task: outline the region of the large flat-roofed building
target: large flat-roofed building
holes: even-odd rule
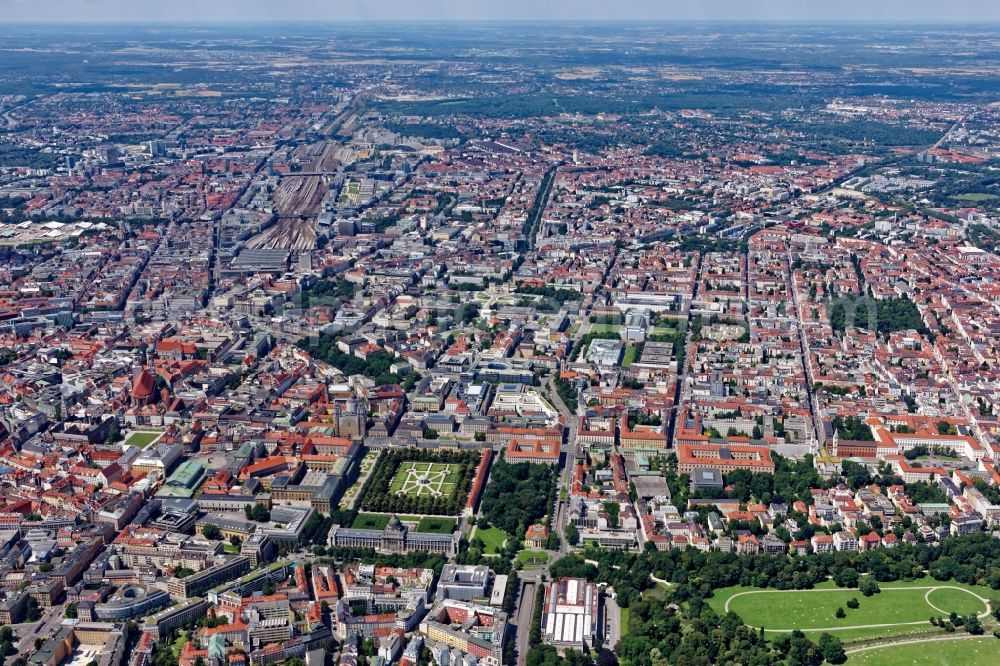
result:
[[[240,553],[250,559],[250,563],[253,568],[270,561],[274,557],[276,550],[272,540],[268,535],[260,533],[252,534],[242,542]]]
[[[180,464],[166,481],[163,486],[157,493],[156,497],[172,497],[191,498],[195,491],[205,478],[205,468],[199,463],[191,459]]]
[[[273,507],[271,511],[271,521],[258,527],[256,531],[268,535],[276,545],[284,543],[294,546],[299,543],[301,536],[309,517],[313,512],[312,507],[281,506],[283,507]]]
[[[122,625],[102,622],[77,622],[75,625],[63,625],[51,636],[43,636],[46,640],[27,661],[32,666],[57,666],[69,660],[76,664],[86,661],[104,666],[120,664],[124,657],[126,642]]]
[[[235,556],[184,578],[171,578],[167,584],[167,589],[173,599],[182,599],[198,595],[219,584],[236,578],[250,571],[250,558],[243,556]]]
[[[490,578],[490,568],[484,565],[465,565],[447,564],[443,567],[437,588],[441,599],[456,599],[466,601],[487,597],[486,591]]]
[[[137,583],[129,583],[120,587],[106,602],[93,605],[92,619],[107,620],[122,620],[147,614],[156,609],[170,604],[171,600],[167,592],[158,588]]]
[[[775,466],[770,454],[770,448],[763,446],[718,446],[711,444],[679,444],[678,449],[678,471],[683,474],[691,474],[695,468],[714,469],[724,474],[734,469],[744,469],[756,472],[774,473]]]
[[[646,341],[641,352],[639,359],[631,364],[627,370],[628,377],[642,381],[652,381],[659,377],[668,377],[670,373],[677,371],[677,362],[674,356],[674,347],[672,343]]]
[[[545,642],[558,647],[571,647],[581,649],[588,649],[594,647],[598,636],[599,618],[599,593],[595,585],[581,578],[561,578],[548,585],[545,592],[542,623],[543,637]]]
[[[145,620],[142,627],[143,633],[148,633],[158,640],[176,629],[193,622],[205,614],[209,606],[208,600],[202,598],[193,598],[149,616]]]
[[[506,590],[508,583],[508,575],[496,575],[494,578],[493,588],[490,595],[489,605],[497,607],[503,606],[506,595]]]
[[[252,506],[259,503],[269,506],[270,496],[266,493],[261,493],[257,495],[238,493],[213,494],[207,493],[202,493],[197,497],[199,509],[210,511],[218,510],[227,511],[243,511],[245,506],[249,505]]]
[[[222,551],[221,544],[203,539],[174,534],[166,534],[157,539],[131,539],[132,543],[116,544],[113,549],[124,565],[131,568],[144,567],[154,567],[163,570],[179,567],[186,567],[197,571],[209,565],[212,559]],[[109,566],[99,566],[99,580],[105,576]]]
[[[592,364],[609,367],[618,365],[621,360],[623,351],[623,346],[619,341],[609,340],[595,339],[589,345],[586,356],[586,360]]]
[[[206,596],[213,603],[218,603],[226,595],[235,595],[239,598],[250,596],[255,592],[262,591],[270,581],[277,585],[288,578],[294,570],[294,563],[290,561],[279,561],[270,564],[256,567],[249,573],[234,581],[217,587],[209,591]]]
[[[236,536],[243,540],[250,536],[259,525],[256,521],[246,519],[245,514],[240,512],[222,512],[212,511],[204,514],[197,522],[198,531],[204,533],[205,527],[210,526],[217,528],[226,540]]]
[[[178,444],[171,444],[160,442],[147,448],[132,462],[131,467],[133,474],[143,475],[155,471],[160,473],[162,478],[171,470],[182,454],[182,446]]]
[[[335,499],[342,490],[342,478],[317,470],[311,470],[306,472],[298,482],[293,482],[291,477],[287,475],[279,475],[272,480],[270,490],[272,502],[290,505],[312,507],[319,511],[328,513],[335,507]]]
[[[232,259],[227,273],[282,273],[288,270],[290,254],[288,250],[280,249],[262,248],[258,249],[245,249],[237,256]]]
[[[620,335],[623,340],[630,341],[644,341],[646,338],[647,330],[650,326],[650,317],[645,312],[630,312],[625,319],[625,324],[620,330]]]

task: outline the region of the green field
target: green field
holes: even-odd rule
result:
[[[629,628],[629,608],[620,608],[620,637],[624,637],[628,634]]]
[[[389,490],[394,493],[415,498],[426,496],[436,497],[441,496],[449,496],[460,479],[460,468],[458,464],[408,461],[402,463],[390,483]]]
[[[135,431],[129,435],[123,444],[139,447],[137,448],[143,449],[147,447],[162,436],[162,431]]]
[[[548,554],[542,551],[521,551],[517,556],[517,561],[521,563],[526,568],[534,568],[544,566],[548,560]]]
[[[484,544],[484,552],[487,554],[496,554],[503,546],[508,537],[506,532],[496,527],[492,526],[485,530],[477,528],[475,536],[482,540]]]
[[[593,333],[619,333],[621,329],[621,324],[598,323],[590,325],[588,332]]]
[[[371,514],[359,513],[350,528],[357,529],[383,530],[386,526],[390,517],[389,515],[381,514]]]
[[[420,519],[417,525],[416,531],[422,533],[445,534],[450,534],[454,531],[457,524],[457,520],[453,518],[448,518],[432,516],[427,516]]]
[[[446,534],[452,533],[457,525],[457,519],[444,517],[408,515],[398,515],[399,521],[415,526],[415,532]],[[350,527],[354,529],[384,530],[391,516],[387,514],[359,513]]]
[[[631,366],[636,359],[637,347],[633,345],[627,347],[625,351],[623,363],[623,367],[627,367]]]
[[[859,652],[849,655],[847,663],[852,666],[912,666],[918,664],[922,666],[951,666],[957,664],[964,666],[988,666],[998,663],[1000,644],[994,637],[980,637],[955,640],[943,640],[888,646]]]
[[[340,196],[340,201],[344,202],[349,201],[355,201],[360,193],[360,182],[351,180],[347,182]]]
[[[175,639],[171,644],[171,649],[175,656],[178,658],[186,642],[189,640],[190,636],[189,632],[185,630],[181,630]]]
[[[824,631],[832,633],[843,640],[924,631],[930,628],[929,619],[932,615],[946,617],[953,611],[961,615],[984,613],[988,609],[984,599],[989,598],[990,590],[954,583],[945,583],[927,579],[921,581],[880,584],[882,592],[866,598],[856,589],[836,588],[832,582],[822,584],[815,589],[786,591],[740,587],[718,590],[709,603],[718,613],[735,612],[749,625],[756,628],[763,626],[767,632],[780,633],[797,629],[815,635]],[[847,600],[856,598],[861,606],[857,609],[847,608]],[[844,608],[845,618],[836,618],[837,607]]]
[[[961,201],[965,201],[979,203],[996,200],[996,199],[1000,198],[1000,196],[987,193],[980,193],[966,193],[955,195],[951,198]]]

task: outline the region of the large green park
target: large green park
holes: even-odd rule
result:
[[[933,630],[929,621],[931,617],[948,618],[952,612],[964,617],[971,615],[983,616],[987,613],[991,590],[953,582],[938,582],[930,578],[918,581],[881,583],[879,593],[865,596],[856,588],[837,588],[831,581],[807,590],[781,590],[736,586],[718,590],[708,603],[719,613],[736,612],[751,628],[763,627],[766,633],[773,635],[799,630],[815,637],[824,632],[831,633],[844,641]]]

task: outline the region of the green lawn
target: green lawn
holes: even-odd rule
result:
[[[992,637],[981,637],[959,640],[946,640],[889,646],[876,649],[867,650],[849,655],[847,663],[851,666],[911,666],[917,664],[924,666],[950,666],[958,664],[965,666],[989,666],[997,663],[1000,641]]]
[[[625,351],[623,363],[623,367],[629,367],[636,359],[637,347],[633,345],[634,346],[628,346]]]
[[[228,553],[235,554],[239,554],[240,548],[231,544],[232,543],[225,543],[224,546],[224,551]]]
[[[415,525],[418,532],[451,534],[457,524],[457,519],[432,516],[409,515],[399,514],[397,516],[401,522]],[[359,513],[350,528],[357,529],[384,530],[391,516],[386,514]]]
[[[943,583],[930,579],[906,583],[881,583],[882,592],[871,597],[865,597],[856,589],[837,588],[830,582],[819,586],[814,590],[786,591],[737,587],[717,591],[710,603],[717,612],[734,611],[751,627],[764,627],[767,632],[777,633],[799,629],[814,635],[827,630],[843,640],[911,632],[930,628],[929,619],[932,615],[945,617],[952,611],[965,615],[985,612],[986,604],[975,596],[989,598],[990,590],[954,583]],[[861,606],[857,609],[847,608],[847,600],[856,598]],[[838,607],[844,608],[846,615],[843,619],[835,616]]]
[[[453,518],[447,518],[432,516],[426,516],[421,518],[417,526],[416,531],[420,533],[450,534],[454,531],[457,524],[457,520]]]
[[[987,193],[980,193],[965,193],[952,196],[952,198],[957,200],[974,202],[978,203],[995,200],[1000,196]]]
[[[944,588],[932,591],[926,597],[928,602],[936,607],[949,612],[953,611],[961,615],[967,615],[973,613],[977,614],[985,610],[985,605],[963,589]],[[979,596],[987,596],[981,592]]]
[[[621,324],[598,323],[590,325],[588,332],[593,333],[619,333],[621,329]]]
[[[386,526],[390,517],[389,515],[379,514],[371,514],[359,513],[350,528],[358,529],[383,530]]]
[[[484,544],[486,554],[496,554],[503,546],[508,537],[506,532],[492,525],[490,528],[485,530],[477,528],[476,532],[476,536],[482,540]]]
[[[175,657],[179,658],[179,656],[183,647],[189,638],[189,632],[185,630],[181,630],[171,645],[171,649],[175,656]]]
[[[629,630],[629,608],[620,608],[620,637],[623,638],[628,634]]]
[[[547,553],[540,551],[521,551],[517,556],[517,561],[521,562],[525,568],[536,568],[545,565],[548,559]]]
[[[147,447],[159,438],[163,434],[162,431],[136,431],[129,435],[123,444],[139,447],[137,448],[143,449]]]

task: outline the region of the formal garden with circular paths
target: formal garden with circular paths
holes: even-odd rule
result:
[[[382,452],[368,480],[361,504],[363,511],[382,513],[400,513],[422,515],[459,515],[464,509],[481,456],[479,451],[424,450],[420,449],[390,449]]]

